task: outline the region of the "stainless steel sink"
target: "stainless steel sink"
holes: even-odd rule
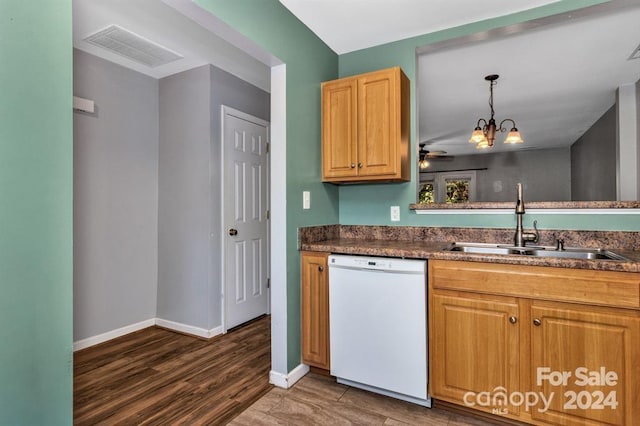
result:
[[[563,250],[557,250],[553,247],[536,246],[522,247],[483,243],[477,243],[455,242],[446,250],[457,252],[484,254],[517,255],[540,257],[568,258],[593,260],[598,259],[604,260],[631,261],[628,258],[608,250],[593,248],[567,248]]]
[[[630,259],[610,251],[602,249],[592,249],[570,248],[563,250],[548,249],[538,250],[532,250],[527,252],[526,255],[541,257],[570,258],[583,259],[587,259],[591,260],[596,259],[626,261],[630,261]]]
[[[454,243],[452,247],[448,251],[455,251],[469,253],[492,254],[524,254],[525,248],[518,248],[514,247],[502,246],[492,244],[476,243]]]

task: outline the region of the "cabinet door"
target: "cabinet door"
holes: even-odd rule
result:
[[[469,296],[447,296],[436,294],[432,296],[429,319],[430,335],[430,388],[433,397],[473,408],[498,414],[517,416],[520,408],[508,406],[504,398],[494,405],[480,405],[475,397],[482,392],[493,395],[506,393],[519,389],[519,355],[518,306],[516,302],[487,299],[483,300]]]
[[[358,173],[357,147],[356,143],[357,133],[357,116],[356,112],[357,104],[357,86],[355,77],[323,83],[322,88],[322,155],[323,179],[343,177],[355,177]]]
[[[329,370],[329,306],[327,261],[328,253],[302,252],[302,287],[301,291],[302,349],[303,362],[309,365]]]
[[[358,79],[358,167],[360,176],[394,175],[399,174],[400,163],[398,157],[400,150],[400,83],[400,74],[398,68],[365,74]]]
[[[551,404],[546,411],[542,405],[535,406],[531,414],[534,419],[561,425],[631,425],[640,419],[640,389],[638,385],[640,374],[640,319],[637,314],[622,310],[609,310],[571,304],[534,302],[531,311],[531,344],[532,350],[531,381],[532,391],[543,393],[548,398],[552,395]],[[562,374],[567,378],[560,379]]]

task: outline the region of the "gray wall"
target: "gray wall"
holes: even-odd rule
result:
[[[209,65],[158,80],[127,69],[78,50],[74,50],[74,95],[95,100],[96,114],[74,113],[74,341],[80,340],[156,317],[208,330],[221,324],[221,284],[220,269],[221,225],[220,181],[221,129],[220,106],[224,104],[269,121],[269,94],[215,67]]]
[[[74,95],[94,100],[97,110],[93,115],[74,113],[74,340],[79,340],[155,317],[157,276],[158,128],[158,82],[154,79],[74,49]]]
[[[159,109],[160,119],[158,188],[159,192],[158,215],[158,292],[157,317],[209,330],[208,307],[210,280],[209,265],[210,261],[209,236],[210,195],[209,170],[211,141],[210,72],[209,65],[160,79],[160,100]]]
[[[488,169],[476,171],[476,201],[514,201],[516,194],[516,185],[519,181],[524,184],[525,194],[525,201],[558,201],[570,199],[570,153],[568,147],[558,149],[534,150],[487,153],[471,155],[456,156],[453,160],[432,160],[429,172],[460,170],[469,169]],[[495,191],[500,186],[501,190]]]
[[[158,293],[157,316],[162,319],[208,330],[221,325],[221,286],[220,265],[222,238],[220,173],[221,169],[221,130],[220,105],[224,104],[266,120],[270,119],[269,94],[215,67],[208,65],[168,77],[160,80],[160,110],[159,188]]]
[[[589,129],[571,146],[571,193],[573,201],[585,201],[616,200],[616,106],[614,105]]]

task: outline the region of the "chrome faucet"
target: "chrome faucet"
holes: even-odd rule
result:
[[[522,218],[525,212],[522,183],[517,183],[517,197],[515,213],[517,221],[516,232],[514,238],[514,245],[517,247],[524,247],[527,242],[538,242],[539,236],[537,228],[537,220],[533,221],[534,232],[524,232],[522,224]]]

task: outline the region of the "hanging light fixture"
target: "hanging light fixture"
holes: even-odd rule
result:
[[[494,143],[496,132],[505,132],[508,130],[503,127],[503,123],[511,121],[512,127],[507,136],[504,143],[513,144],[524,143],[513,119],[509,118],[502,120],[498,127],[494,118],[495,113],[493,105],[493,87],[497,84],[498,74],[485,76],[485,80],[490,81],[490,92],[489,103],[491,116],[488,121],[483,118],[479,119],[469,141],[477,144],[477,149],[484,149],[492,147]]]
[[[419,152],[419,159],[418,164],[420,169],[422,170],[427,169],[430,165],[430,163],[427,158],[428,151],[425,149],[426,143],[423,143],[419,144],[420,149]]]
[[[453,156],[447,154],[447,152],[441,150],[431,151],[426,148],[427,144],[428,143],[424,142],[419,144],[418,161],[418,165],[421,170],[424,170],[431,166],[431,162],[428,160],[442,160],[453,159]]]

